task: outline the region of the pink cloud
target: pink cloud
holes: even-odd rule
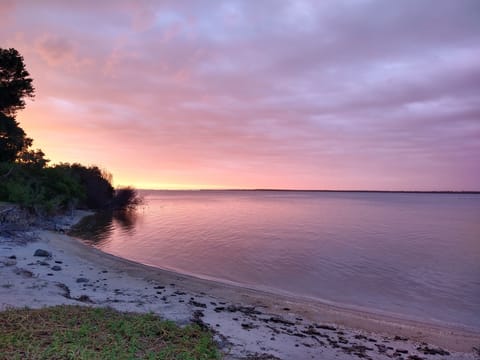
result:
[[[47,1],[41,4],[18,1],[16,8],[8,10],[15,23],[0,35],[1,42],[19,48],[35,81],[38,94],[35,103],[29,105],[21,120],[27,131],[54,161],[97,161],[113,171],[118,182],[144,184],[211,184],[228,187],[428,189],[478,189],[480,170],[476,160],[480,155],[477,138],[480,133],[479,104],[478,30],[477,3],[466,0],[454,5],[447,1],[421,2],[409,1],[387,5],[380,1],[323,3],[308,1],[291,3],[226,1],[220,6],[195,1],[137,2],[127,1],[77,2]]]

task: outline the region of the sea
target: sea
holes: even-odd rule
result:
[[[75,235],[102,251],[148,265],[198,277],[265,291],[318,301],[339,306],[436,324],[451,325],[480,330],[480,194],[452,193],[327,192],[305,191],[141,191],[146,203],[135,211],[97,214],[84,219],[74,230]]]

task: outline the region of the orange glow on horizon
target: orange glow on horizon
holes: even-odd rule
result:
[[[13,47],[19,51],[32,78],[36,95],[17,116],[20,125],[34,142],[33,149],[41,149],[52,164],[64,162],[98,166],[112,174],[114,185],[153,189],[287,189],[368,190],[479,190],[480,179],[477,106],[478,88],[474,82],[478,71],[478,26],[471,14],[474,4],[440,7],[434,15],[427,6],[400,2],[380,16],[370,16],[370,2],[347,5],[346,12],[327,6],[295,7],[259,2],[248,2],[248,6],[226,6],[147,2],[131,2],[127,7],[114,2],[97,2],[95,10],[81,2],[0,1],[0,42],[3,48]],[[425,17],[411,25],[409,15],[414,8]],[[451,37],[437,37],[446,29],[450,29]],[[358,43],[358,31],[369,41]],[[232,17],[233,7],[242,15]],[[331,37],[334,41],[317,41]]]

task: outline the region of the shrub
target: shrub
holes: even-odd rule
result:
[[[143,203],[143,199],[134,188],[130,187],[123,187],[125,188],[120,188],[115,191],[114,197],[112,201],[111,208],[117,210],[131,209],[135,208]]]

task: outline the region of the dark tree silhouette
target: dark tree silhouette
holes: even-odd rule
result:
[[[0,111],[6,115],[15,115],[16,111],[25,107],[25,97],[33,98],[35,90],[32,84],[32,80],[28,72],[25,67],[24,60],[17,50],[12,48],[8,49],[4,49],[0,48]]]
[[[12,117],[0,113],[0,162],[13,162],[24,152],[32,145],[32,139],[26,137],[24,130],[19,125],[17,121]]]
[[[111,204],[111,208],[119,210],[120,209],[125,210],[134,209],[138,206],[143,204],[143,199],[134,188],[130,187],[123,187],[125,188],[120,188],[116,190]]]
[[[71,164],[63,164],[57,165],[57,168],[62,168],[66,171],[70,172],[72,177],[78,180],[85,190],[85,196],[84,203],[79,203],[79,207],[85,207],[91,209],[104,209],[109,207],[114,195],[114,189],[111,184],[112,176],[107,172],[95,166],[86,167],[77,163]]]

